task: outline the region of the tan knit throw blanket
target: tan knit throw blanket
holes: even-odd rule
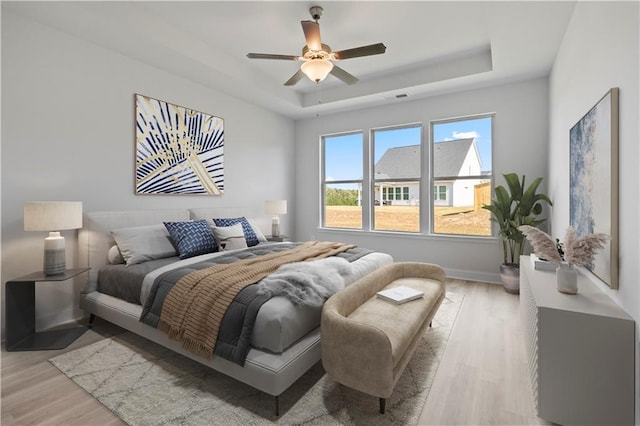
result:
[[[167,333],[170,337],[183,342],[183,347],[191,352],[208,358],[212,357],[222,319],[227,309],[237,294],[246,286],[256,283],[285,264],[324,258],[343,252],[356,246],[344,243],[311,241],[288,250],[237,261],[230,264],[222,264],[192,272],[179,279],[167,295],[163,305],[158,328]]]

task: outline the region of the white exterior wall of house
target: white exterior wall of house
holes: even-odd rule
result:
[[[473,207],[474,205],[475,190],[474,188],[476,184],[482,183],[482,180],[476,179],[462,179],[456,180],[453,184],[453,196],[452,205],[455,207]]]
[[[478,176],[482,173],[480,161],[478,151],[474,141],[471,147],[467,153],[466,157],[462,166],[458,174],[460,176]]]
[[[436,181],[435,185],[447,185],[447,201],[436,201],[436,206],[448,206],[459,207],[474,206],[474,186],[482,182],[478,179],[469,180],[464,179],[445,182],[441,181]],[[469,150],[461,167],[458,172],[458,176],[477,176],[481,175],[481,165],[477,150],[474,143]]]

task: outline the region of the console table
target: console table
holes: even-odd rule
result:
[[[556,272],[535,270],[532,266],[528,256],[522,256],[520,265],[520,309],[528,352],[530,377],[538,415],[542,419],[559,424],[623,424],[627,425],[634,424],[635,346],[635,322],[599,288],[586,277],[578,273],[578,295],[567,295],[556,290]]]
[[[59,282],[66,281],[91,269],[89,268],[79,268],[75,269],[68,269],[62,274],[46,276],[42,271],[32,273],[6,282],[5,295],[6,331],[6,351],[24,351],[61,349],[66,347],[86,331],[86,327],[82,326],[69,327],[60,329],[36,332],[35,321],[36,314],[35,299],[35,287],[37,282],[44,282],[55,281]]]

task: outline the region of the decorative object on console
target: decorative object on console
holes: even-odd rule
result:
[[[530,260],[533,267],[537,270],[548,271],[555,272],[558,266],[556,263],[550,262],[546,259],[540,258],[533,252],[530,256]]]
[[[224,191],[224,120],[218,117],[137,94],[136,96],[136,194],[199,194],[222,195]]]
[[[525,188],[525,176],[520,180],[516,173],[503,174],[507,183],[509,191],[500,185],[495,188],[495,196],[492,200],[490,205],[484,205],[483,208],[491,211],[491,221],[496,222],[499,228],[499,234],[502,239],[503,251],[503,262],[500,268],[500,275],[506,292],[513,293],[519,293],[519,263],[524,247],[524,236],[518,227],[522,225],[538,226],[547,220],[538,218],[542,213],[542,202],[552,205],[551,199],[547,195],[535,192],[542,181],[541,177],[536,178],[529,186]]]
[[[578,290],[577,279],[577,272],[573,266],[567,263],[561,262],[556,270],[556,286],[559,292],[567,294],[577,294]]]
[[[272,237],[280,237],[280,220],[278,214],[287,214],[287,200],[266,200],[265,203],[265,209],[266,213],[273,215],[272,220]]]
[[[43,274],[47,276],[62,274],[66,271],[66,264],[65,241],[59,231],[63,230],[78,229],[82,227],[82,202],[28,202],[24,204],[24,231],[49,231],[49,236],[45,238],[44,247]]]
[[[619,178],[618,165],[619,147],[618,149],[619,95],[619,88],[612,88],[607,93],[570,131],[570,224],[579,235],[602,233],[609,234],[611,238],[604,250],[595,256],[594,260],[586,267],[613,289],[618,289],[618,207],[618,182]]]
[[[604,247],[609,238],[606,234],[601,233],[591,234],[580,237],[576,237],[576,232],[571,226],[567,229],[564,243],[560,243],[558,239],[554,239],[546,233],[532,226],[522,226],[518,228],[531,244],[537,254],[545,259],[558,265],[556,270],[557,280],[557,287],[560,292],[570,294],[576,294],[578,290],[577,285],[577,273],[575,266],[587,267],[593,262],[596,252]]]

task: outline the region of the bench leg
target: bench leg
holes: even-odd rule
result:
[[[275,396],[275,416],[278,417],[279,415],[279,396]]]
[[[380,414],[385,414],[385,407],[386,399],[384,398],[379,398],[380,412]]]
[[[94,319],[95,321],[95,316],[94,314],[90,314],[88,326],[89,329],[91,329],[93,325]]]

